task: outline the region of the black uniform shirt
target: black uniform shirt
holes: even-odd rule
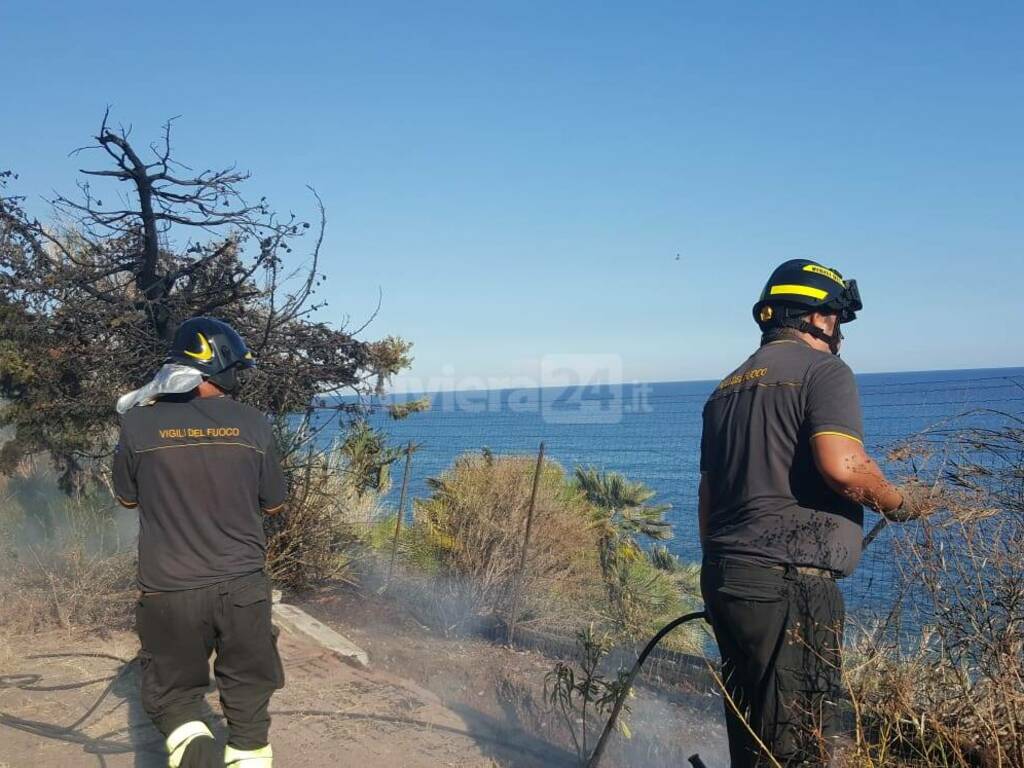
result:
[[[165,397],[150,406],[135,406],[122,417],[120,438],[113,462],[113,487],[122,504],[139,507],[139,588],[145,591],[170,591],[200,587],[257,571],[265,565],[265,546],[261,510],[271,511],[283,505],[288,494],[269,422],[258,410],[227,397],[203,398],[186,395]]]
[[[710,512],[704,553],[742,559],[763,564],[791,564],[825,568],[847,575],[855,569],[861,554],[863,508],[831,490],[817,469],[810,448],[814,435],[837,434],[862,442],[863,428],[858,393],[852,371],[839,357],[816,350],[800,340],[780,340],[763,346],[721,384],[704,405],[700,471],[707,473],[710,486]]]

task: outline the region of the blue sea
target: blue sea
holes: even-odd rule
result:
[[[378,401],[370,422],[386,431],[395,444],[416,443],[409,484],[411,497],[428,495],[426,479],[442,473],[460,454],[488,449],[499,454],[535,454],[543,441],[547,455],[571,472],[579,464],[621,472],[632,480],[641,481],[657,492],[656,501],[672,504],[668,517],[675,531],[668,548],[687,561],[700,560],[696,510],[702,406],[718,381],[610,385],[430,393],[431,409],[394,422],[382,406],[421,396],[405,395]],[[997,424],[1008,414],[1024,418],[1024,368],[990,369],[859,375],[868,451],[885,466],[889,449],[925,430],[937,434],[964,424]],[[885,530],[866,552],[857,573],[842,581],[851,611],[884,612],[892,605],[898,563],[893,561],[893,526]],[[401,463],[395,465],[393,487],[386,501],[396,505],[401,475]],[[328,410],[318,415],[322,423],[335,416]],[[878,519],[869,513],[866,528]]]

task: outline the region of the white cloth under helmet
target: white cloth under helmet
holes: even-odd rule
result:
[[[196,369],[189,366],[173,363],[167,363],[161,367],[152,380],[144,386],[120,397],[117,402],[116,409],[119,414],[124,414],[133,407],[151,405],[159,396],[167,394],[178,394],[187,392],[199,386],[203,379],[202,373]]]

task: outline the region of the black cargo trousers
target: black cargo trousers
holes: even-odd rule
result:
[[[725,704],[732,768],[770,766],[752,731],[782,766],[828,766],[837,729],[837,703],[842,695],[841,650],[845,612],[843,599],[834,578],[800,573],[793,566],[764,567],[711,557],[704,560],[701,576],[702,595],[722,658],[722,678],[735,707],[727,700]]]
[[[165,737],[188,721],[202,720],[202,703],[209,684],[209,658],[216,651],[214,667],[222,708],[230,729],[229,745],[242,750],[258,749],[268,744],[270,720],[267,708],[273,691],[284,686],[284,670],[276,647],[277,631],[271,621],[270,579],[261,571],[204,587],[171,592],[143,593],[137,603],[136,620],[140,640],[141,696],[144,709]]]

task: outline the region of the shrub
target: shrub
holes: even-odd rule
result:
[[[267,541],[267,572],[277,584],[298,592],[332,579],[351,580],[361,532],[358,524],[371,519],[378,513],[376,492],[369,486],[353,479],[365,477],[361,472],[355,472],[342,443],[321,450],[308,441],[296,448],[284,451],[284,466],[291,485],[289,500],[282,515],[264,518]]]
[[[551,671],[546,674],[544,682],[544,695],[552,711],[560,717],[570,735],[580,767],[585,765],[617,700],[626,693],[629,670],[620,667],[613,679],[605,676],[601,670],[615,644],[609,635],[596,632],[591,625],[577,632],[576,638],[575,657],[569,662],[559,661]],[[628,722],[629,708],[628,702],[623,705],[622,712],[616,723],[617,730],[626,738],[632,737]]]
[[[507,618],[523,546],[528,508],[536,462],[531,456],[497,456],[485,453],[460,456],[439,478],[431,479],[432,496],[414,503],[415,528],[410,534],[418,550],[432,552],[438,568],[433,590],[438,609],[446,615],[448,628],[458,627],[473,616],[488,615]],[[517,585],[528,598],[519,621],[542,621],[572,607],[570,599],[597,581],[594,535],[587,525],[589,508],[584,498],[567,480],[563,469],[555,462],[545,461],[541,470],[525,571]]]
[[[671,572],[657,566],[647,552],[638,549],[628,551],[627,556],[621,556],[615,571],[617,601],[609,606],[612,610],[611,623],[632,643],[645,641],[666,624],[684,613],[699,609],[701,602],[699,586],[699,566],[677,564],[677,571]],[[707,636],[701,624],[691,624],[670,634],[661,644],[662,649],[701,654]]]

